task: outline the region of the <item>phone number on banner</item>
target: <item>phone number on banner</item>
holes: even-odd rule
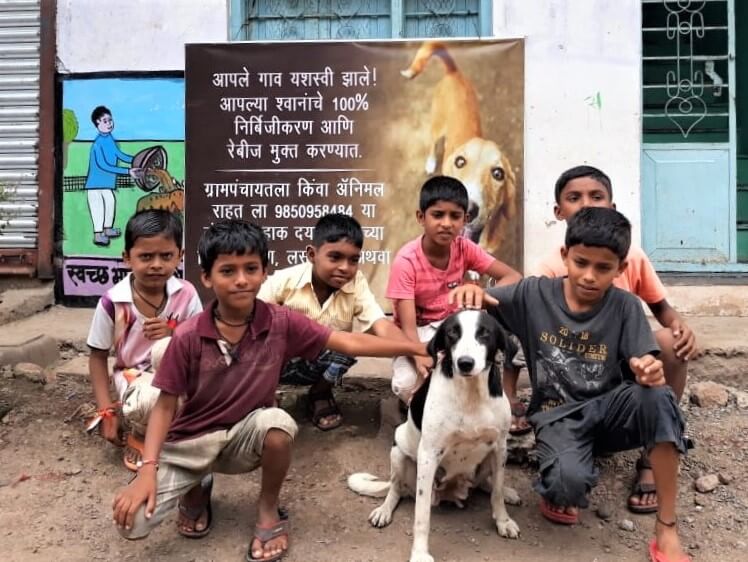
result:
[[[275,218],[281,218],[300,219],[309,218],[318,219],[325,215],[332,213],[340,213],[353,216],[352,205],[320,205],[308,204],[306,205],[275,205]]]

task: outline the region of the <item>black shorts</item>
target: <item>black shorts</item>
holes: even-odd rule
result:
[[[685,454],[684,421],[672,389],[668,386],[654,388],[644,387],[634,382],[626,381],[614,389],[600,396],[582,403],[563,405],[550,411],[534,414],[529,419],[535,430],[537,456],[540,466],[534,489],[553,505],[587,507],[587,495],[597,482],[598,471],[593,462],[596,453],[625,451],[642,447],[648,450],[660,443],[673,443],[680,453]]]

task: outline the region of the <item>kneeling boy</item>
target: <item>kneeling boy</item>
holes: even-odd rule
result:
[[[260,227],[237,220],[214,224],[204,232],[198,247],[203,284],[214,292],[217,300],[201,314],[178,326],[152,384],[161,391],[149,419],[143,456],[136,478],[116,495],[113,505],[114,519],[125,538],[144,538],[177,504],[180,509],[178,531],[195,538],[207,534],[211,524],[211,472],[244,473],[263,467],[256,523],[246,560],[278,560],[288,549],[288,519],[279,509],[279,492],[290,465],[291,444],[298,428],[288,413],[272,406],[281,369],[292,356],[313,359],[325,348],[350,355],[391,356],[401,354],[425,354],[425,344],[381,339],[375,336],[334,331],[288,309],[255,299],[265,278],[268,259],[267,241]],[[176,407],[179,396],[184,400],[178,411]]]
[[[352,332],[354,327],[361,331],[392,339],[407,339],[397,326],[386,318],[363,274],[358,268],[364,237],[361,226],[353,217],[342,214],[328,214],[320,219],[314,229],[312,244],[307,247],[307,262],[277,271],[264,283],[257,298],[268,303],[283,305],[324,325],[345,332]],[[353,357],[327,349],[311,361],[299,358],[292,359],[282,370],[281,384],[310,385],[308,400],[309,414],[314,425],[325,432],[341,425],[342,415],[332,393],[333,386],[341,383],[343,376],[357,361]]]
[[[570,524],[578,522],[578,508],[587,506],[587,496],[599,476],[593,462],[593,453],[622,451],[643,447],[648,451],[654,474],[659,508],[655,526],[656,538],[650,543],[650,558],[657,562],[688,560],[677,536],[675,511],[679,457],[686,449],[683,434],[684,424],[673,390],[666,385],[662,362],[654,356],[660,353],[637,297],[612,285],[614,279],[624,271],[630,242],[630,225],[627,219],[611,208],[584,208],[569,219],[563,255],[569,276],[555,279],[531,277],[515,285],[488,290],[492,313],[520,338],[526,354],[533,392],[527,414],[535,431],[540,471],[534,487],[542,497],[541,510],[545,517],[557,523]],[[484,295],[478,287],[467,286],[456,289],[450,298],[462,305],[480,306]]]

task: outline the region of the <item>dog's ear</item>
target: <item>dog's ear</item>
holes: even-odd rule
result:
[[[443,321],[436,333],[429,342],[427,346],[427,353],[431,356],[434,366],[436,366],[438,359],[438,355],[440,352],[444,352],[449,355],[446,342],[446,334],[450,324],[453,321],[451,317]],[[448,377],[452,377],[452,369],[451,360],[446,360],[442,362],[441,371]]]
[[[502,396],[503,392],[502,382],[501,382],[503,366],[503,360],[500,365],[498,362],[494,361],[491,365],[488,376],[488,383],[489,395],[492,397],[498,398]]]
[[[507,157],[502,154],[502,163],[505,173],[505,180],[504,184],[505,194],[505,201],[501,211],[507,219],[512,219],[516,215],[517,209],[517,198],[516,177],[513,169]]]

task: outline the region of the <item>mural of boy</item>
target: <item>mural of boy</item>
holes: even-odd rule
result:
[[[132,163],[133,157],[121,151],[112,135],[114,127],[114,122],[111,111],[106,106],[98,106],[92,111],[91,120],[98,131],[97,135],[91,147],[88,172],[85,185],[94,234],[94,244],[98,246],[109,246],[111,238],[115,238],[121,235],[120,229],[113,226],[116,212],[116,201],[115,192],[117,175],[129,175],[135,179],[137,173],[137,169],[118,166],[118,160],[128,164]]]

